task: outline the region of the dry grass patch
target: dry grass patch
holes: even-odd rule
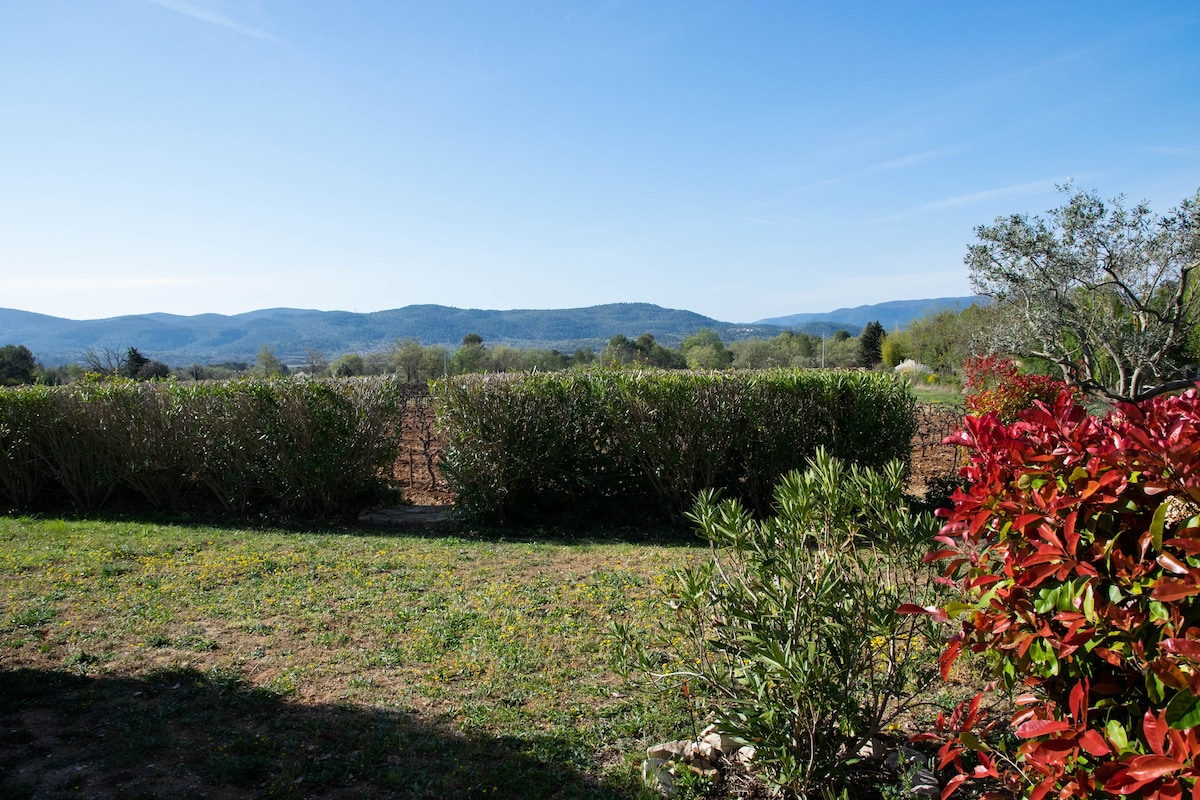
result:
[[[614,669],[610,622],[652,625],[660,576],[696,556],[691,548],[620,544],[574,545],[349,533],[310,534],[126,523],[0,518],[0,681],[0,780],[30,797],[159,795],[166,790],[216,797],[400,796],[630,797],[639,795],[628,760],[613,756],[680,728],[678,711],[650,707],[644,697],[627,696]]]

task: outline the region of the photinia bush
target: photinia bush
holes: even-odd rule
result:
[[[1161,397],[1142,405],[1122,404],[1104,418],[1091,417],[1065,390],[1050,404],[1037,402],[1009,426],[995,412],[965,419],[965,430],[946,440],[970,448],[970,463],[963,471],[966,486],[954,494],[930,561],[946,561],[943,580],[956,586],[961,598],[941,608],[903,609],[961,621],[961,631],[950,640],[940,660],[944,679],[962,649],[990,653],[995,679],[1018,693],[1010,731],[1020,745],[986,744],[983,736],[994,724],[980,710],[980,697],[937,720],[937,732],[921,738],[941,740],[940,763],[957,771],[943,792],[943,799],[970,778],[991,779],[993,798],[1011,793],[1031,797],[1200,797],[1200,449],[1200,394],[1193,388],[1181,396]]]
[[[966,404],[967,410],[972,414],[981,415],[991,411],[995,411],[1002,422],[1009,423],[1015,421],[1021,411],[1031,407],[1036,399],[1050,404],[1068,386],[1065,382],[1047,375],[1023,374],[1011,360],[995,354],[968,358],[964,365]]]

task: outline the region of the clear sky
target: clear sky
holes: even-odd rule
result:
[[[611,302],[649,302],[736,322],[894,300],[970,294],[963,258],[976,226],[1012,212],[1041,213],[1063,202],[1054,185],[1066,182],[1167,210],[1200,189],[1200,5],[1193,0],[1055,2],[694,0],[0,0],[0,306],[80,319],[136,313],[235,313],[274,306],[371,311],[424,303],[490,309],[579,307]]]

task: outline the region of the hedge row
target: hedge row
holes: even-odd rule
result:
[[[495,520],[533,517],[567,510],[613,516],[678,520],[701,489],[716,488],[758,510],[767,511],[779,476],[804,465],[820,446],[838,458],[878,468],[893,458],[907,461],[915,424],[915,399],[890,376],[870,373],[781,370],[729,373],[604,371],[523,375],[462,376],[435,382],[433,389],[443,447],[443,470],[465,512]]]
[[[399,421],[405,402],[404,387],[389,379],[313,380],[294,379],[185,384],[114,381],[55,387],[20,387],[0,391],[0,508],[92,512],[115,506],[149,507],[164,511],[225,511],[237,513],[274,513],[292,516],[325,515],[355,508],[387,491],[398,446]]]

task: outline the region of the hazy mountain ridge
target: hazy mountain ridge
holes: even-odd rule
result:
[[[386,349],[399,338],[414,337],[426,345],[456,347],[467,333],[477,333],[489,344],[571,351],[580,348],[600,349],[617,333],[633,338],[650,331],[665,346],[677,347],[683,339],[703,328],[715,329],[725,341],[774,336],[786,329],[826,335],[840,328],[856,336],[866,322],[877,319],[887,328],[903,324],[950,300],[966,305],[974,298],[939,298],[934,300],[900,301],[821,314],[803,314],[752,323],[726,323],[692,312],[643,303],[618,303],[571,309],[497,311],[420,304],[371,313],[280,308],[258,310],[235,315],[207,314],[188,316],[156,313],[91,320],[73,320],[0,307],[0,344],[24,344],[47,367],[80,361],[87,351],[138,349],[147,356],[175,366],[253,360],[264,344],[270,346],[281,360],[295,364],[305,362],[308,349],[317,350],[331,358],[346,353],[368,353]]]
[[[877,321],[888,331],[896,327],[903,327],[909,322],[932,312],[947,310],[960,310],[985,299],[978,296],[962,297],[948,297],[914,300],[891,301],[877,304],[838,309],[825,313],[802,313],[760,320],[757,324],[768,324],[792,327],[819,321],[834,320],[862,328],[870,322]]]

